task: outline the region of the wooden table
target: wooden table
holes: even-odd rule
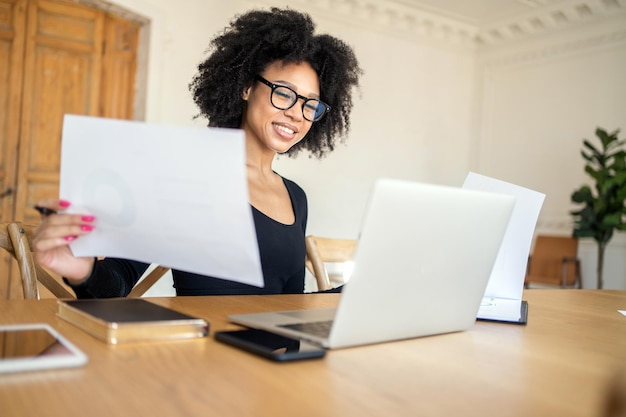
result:
[[[212,331],[238,328],[225,320],[228,314],[262,311],[334,306],[339,298],[337,294],[152,298],[153,302],[208,319],[211,323],[210,338],[179,341],[106,345],[55,316],[55,300],[9,300],[0,302],[0,323],[47,322],[72,341],[90,357],[89,364],[81,368],[0,375],[0,413],[1,417],[18,416],[314,416],[597,416],[602,408],[609,376],[622,364],[626,364],[626,318],[616,311],[626,309],[626,292],[586,290],[527,290],[523,296],[529,303],[529,322],[527,326],[479,322],[469,331],[396,342],[330,351],[323,360],[288,363],[274,363],[213,341]]]

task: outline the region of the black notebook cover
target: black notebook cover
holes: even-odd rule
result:
[[[196,318],[156,304],[147,301],[139,298],[115,298],[113,299],[96,299],[64,300],[63,302],[70,306],[108,322],[124,323],[133,322],[168,321],[171,320],[187,320]]]
[[[115,298],[111,299],[58,300],[58,315],[62,318],[93,335],[112,344],[124,341],[150,340],[201,337],[208,335],[208,322],[200,318],[195,317],[137,298]]]

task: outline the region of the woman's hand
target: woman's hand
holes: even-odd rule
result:
[[[69,247],[69,243],[91,232],[94,228],[95,217],[90,215],[72,214],[63,214],[64,210],[71,206],[69,202],[62,200],[45,199],[38,202],[37,207],[40,212],[49,214],[42,214],[42,221],[36,230],[33,242],[33,248],[35,261],[45,267],[66,278],[74,284],[78,284],[88,278],[91,274],[95,260],[91,257],[75,257]]]

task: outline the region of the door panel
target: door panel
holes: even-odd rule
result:
[[[105,31],[105,49],[103,59],[103,67],[101,95],[101,116],[122,119],[132,119],[134,112],[134,101],[136,65],[136,59],[140,26],[136,23],[110,15],[106,18]]]
[[[24,35],[26,13],[25,12],[25,0],[0,0],[0,64],[0,117],[0,221],[7,221],[12,218],[15,192],[16,154],[18,139],[22,86]]]
[[[39,199],[58,196],[61,138],[63,115],[67,113],[132,119],[134,107],[136,60],[140,24],[120,18],[110,13],[79,2],[66,0],[0,0],[0,195],[10,187],[14,192],[0,200],[0,221],[6,222],[15,220],[33,224],[39,223],[39,215],[31,208]],[[0,298],[21,298],[21,285],[16,265],[3,252],[0,256]]]
[[[100,87],[102,40],[104,12],[76,4],[69,5],[43,0],[35,0],[29,4],[24,70],[24,86],[20,138],[17,191],[14,218],[30,223],[38,221],[39,216],[31,207],[37,202],[36,196],[43,194],[41,188],[48,190],[58,183],[63,115],[67,113],[97,115]]]
[[[15,150],[17,146],[17,138],[19,114],[19,103],[21,92],[22,67],[25,15],[23,1],[11,0],[12,1],[1,0],[0,5],[0,64],[0,116],[0,196],[0,221],[7,221],[12,215],[12,208],[14,201],[14,193],[6,191],[15,189]]]
[[[0,0],[0,64],[0,118],[0,196],[0,222],[6,222],[12,220],[15,201],[17,154],[21,105],[24,45],[26,18],[26,0]],[[10,270],[14,262],[9,255],[0,250],[0,274],[0,298],[7,298],[11,293],[11,286],[16,287],[14,279],[10,281]]]

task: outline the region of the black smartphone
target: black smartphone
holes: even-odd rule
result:
[[[320,358],[324,356],[326,351],[324,348],[307,342],[273,333],[268,331],[256,329],[245,329],[247,330],[225,331],[215,332],[214,336],[216,340],[226,343],[275,361],[290,361],[306,359]]]

